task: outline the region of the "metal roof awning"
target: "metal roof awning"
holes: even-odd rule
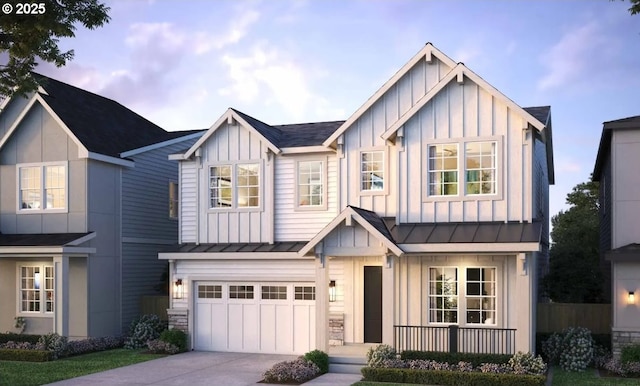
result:
[[[95,253],[95,248],[85,247],[79,246],[92,239],[96,236],[95,232],[88,232],[86,233],[57,233],[35,234],[0,234],[0,256],[5,257],[11,257],[17,255],[32,255],[55,254],[81,254],[83,255]]]

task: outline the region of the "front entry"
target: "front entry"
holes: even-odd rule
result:
[[[364,343],[382,343],[382,266],[364,266]]]

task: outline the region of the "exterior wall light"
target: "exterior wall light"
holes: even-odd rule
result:
[[[183,284],[182,279],[176,279],[174,283],[173,290],[173,298],[176,299],[182,299],[183,297]]]
[[[635,302],[635,296],[633,291],[629,291],[628,294],[628,304],[634,304]]]
[[[335,280],[331,280],[329,284],[329,301],[331,302],[335,302],[337,297],[336,292],[336,282]]]

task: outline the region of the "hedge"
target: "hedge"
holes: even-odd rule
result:
[[[546,377],[542,375],[528,375],[470,372],[431,370],[404,369],[386,368],[376,368],[366,367],[361,370],[365,381],[378,382],[386,382],[405,383],[429,385],[454,386],[460,385],[475,386],[492,386],[496,385],[511,386],[544,386],[546,383]]]
[[[35,350],[13,349],[0,349],[0,360],[17,361],[37,362],[41,362],[50,361],[52,358],[52,352],[45,350]]]
[[[512,355],[492,354],[464,353],[434,352],[435,351],[403,351],[401,354],[401,359],[406,360],[433,360],[439,362],[445,362],[451,365],[457,364],[461,361],[468,362],[472,364],[474,368],[486,363],[507,364]]]
[[[38,343],[39,339],[40,339],[41,335],[20,334],[12,333],[0,333],[0,344],[6,343],[10,341],[17,342],[28,342],[34,344]]]

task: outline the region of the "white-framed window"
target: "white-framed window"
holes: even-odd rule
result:
[[[494,141],[486,141],[484,142],[469,142],[465,143],[465,173],[466,195],[497,194],[497,143]]]
[[[67,190],[68,183],[67,176],[67,162],[61,163],[27,164],[21,164],[17,165],[18,206],[18,213],[24,213],[61,212],[66,211],[68,199]]]
[[[222,286],[220,285],[200,284],[202,285],[198,285],[198,299],[222,299]]]
[[[428,304],[427,317],[430,324],[497,325],[497,306],[498,302],[497,277],[497,268],[488,266],[468,267],[443,266],[441,267],[428,267],[428,286],[427,290]]]
[[[326,198],[326,160],[301,160],[297,162],[296,185],[296,207],[299,209],[326,209],[327,205]]]
[[[179,187],[178,183],[174,181],[169,181],[169,219],[177,219],[179,214]]]
[[[229,285],[229,299],[254,299],[254,285]]]
[[[315,286],[294,286],[294,300],[315,300],[316,296],[315,295]]]
[[[41,265],[23,265],[19,267],[19,302],[18,309],[19,313],[36,314],[48,314],[53,313],[55,300],[54,279],[54,273],[53,266]]]
[[[287,300],[287,286],[282,286],[262,285],[261,288],[261,296],[262,300]]]
[[[260,207],[260,168],[260,163],[236,163],[238,164],[214,165],[209,167],[209,208],[213,209],[224,208],[230,208],[248,209]]]
[[[385,182],[386,175],[385,170],[386,165],[385,158],[385,151],[381,150],[374,150],[370,151],[362,151],[360,154],[360,191],[373,193],[384,192],[386,187]]]
[[[449,142],[427,144],[426,155],[426,191],[425,200],[474,200],[481,199],[483,195],[491,199],[501,199],[500,184],[500,156],[499,151],[502,141],[501,137],[484,137],[480,138],[453,140]]]

